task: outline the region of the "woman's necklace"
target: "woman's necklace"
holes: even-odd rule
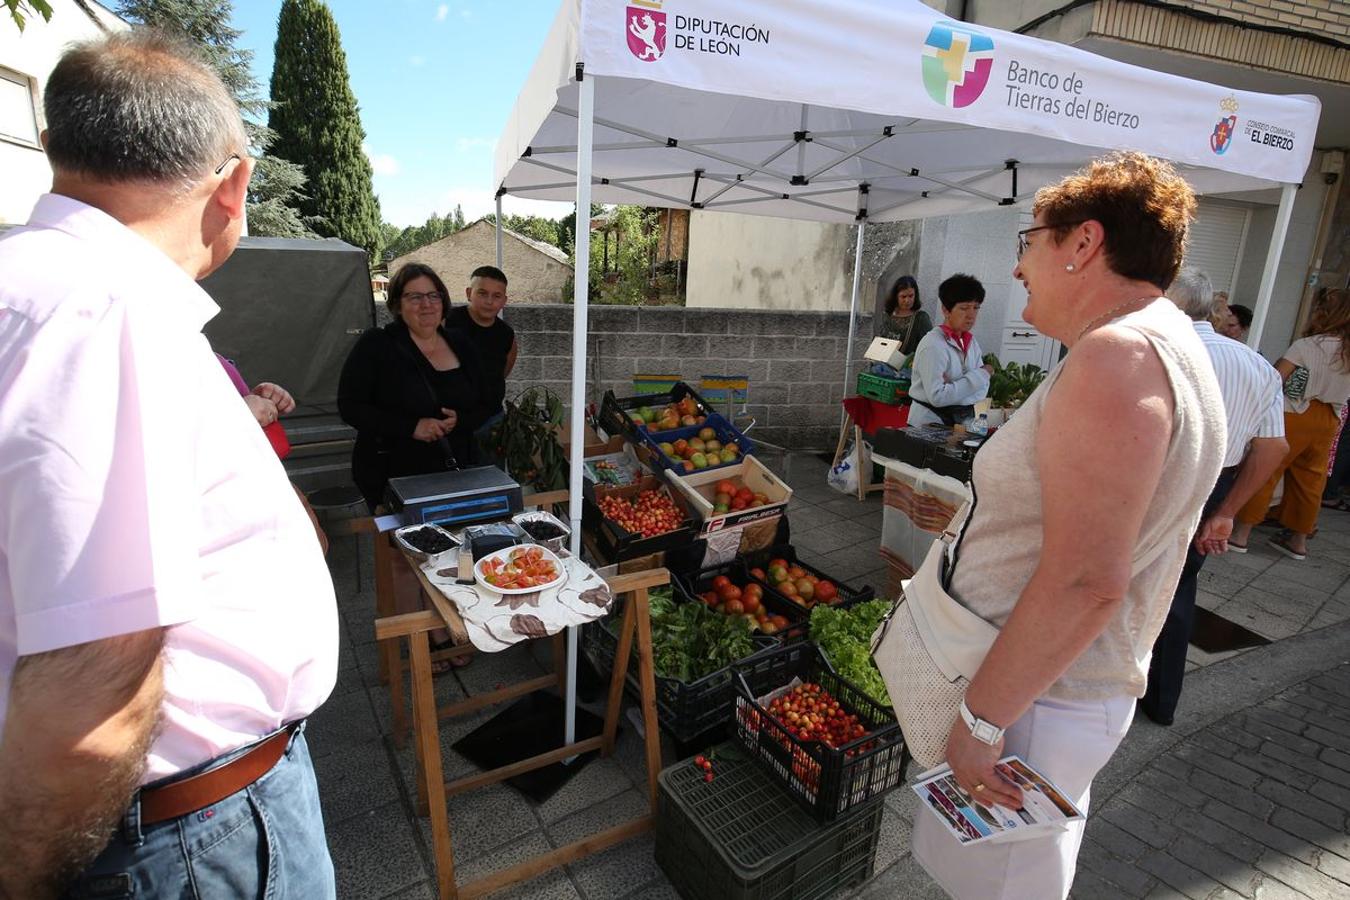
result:
[[[1113,307],[1101,315],[1088,322],[1079,333],[1075,339],[1075,344],[1079,342],[1090,330],[1118,316],[1123,309],[1142,300],[1151,301],[1157,297],[1150,295],[1143,297],[1138,297],[1127,300]]]

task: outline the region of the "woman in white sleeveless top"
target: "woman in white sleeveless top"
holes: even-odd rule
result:
[[[959,546],[950,587],[951,596],[1002,630],[966,693],[966,711],[953,724],[946,755],[960,785],[978,799],[1019,807],[1021,791],[993,768],[1000,757],[1018,753],[1086,810],[1092,780],[1118,747],[1145,687],[1150,649],[1163,623],[1201,508],[1219,473],[1225,441],[1224,412],[1212,366],[1187,317],[1162,296],[1180,267],[1195,196],[1170,165],[1138,153],[1112,154],[1036,195],[1033,226],[1019,234],[1019,261],[1013,273],[1029,291],[1025,319],[1071,351],[1013,418],[984,445],[974,462],[975,504]],[[932,816],[919,815],[913,835],[914,856],[948,892],[961,899],[1066,897],[1072,883],[1083,825],[1014,843],[961,847]]]

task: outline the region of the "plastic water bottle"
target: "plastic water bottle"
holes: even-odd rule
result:
[[[987,413],[982,412],[975,419],[969,429],[972,434],[983,436],[987,436],[989,432],[988,418]]]

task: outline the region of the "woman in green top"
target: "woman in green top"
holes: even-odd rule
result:
[[[886,316],[879,321],[878,336],[899,341],[901,354],[907,357],[913,353],[919,342],[933,327],[931,317],[922,310],[917,281],[911,276],[905,275],[900,277],[887,298],[885,306]]]

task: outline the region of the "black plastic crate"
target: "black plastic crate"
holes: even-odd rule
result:
[[[710,471],[739,464],[744,457],[753,453],[755,444],[720,414],[714,413],[709,415],[704,424],[685,427],[670,431],[642,434],[638,452],[639,459],[656,469],[669,469],[681,474]],[[696,437],[704,428],[712,428],[717,440],[724,445],[732,442],[736,443],[739,451],[733,461],[707,466],[703,469],[687,469],[684,465],[684,460],[670,456],[660,449],[660,443],[673,443],[678,440]]]
[[[681,896],[689,900],[816,900],[861,883],[872,875],[884,805],[876,801],[824,827],[807,816],[787,793],[745,755],[741,747],[729,742],[711,751],[714,778],[706,782],[703,771],[688,760],[660,772],[655,828],[655,858]]]
[[[686,597],[695,602],[702,602],[699,595],[712,589],[712,583],[718,576],[725,575],[740,586],[757,580],[763,588],[762,605],[772,614],[784,616],[789,622],[789,629],[767,636],[774,638],[775,643],[781,643],[784,635],[795,632],[804,632],[810,614],[807,609],[793,602],[763,582],[751,576],[741,559],[735,559],[727,563],[672,575]]]
[[[737,736],[752,757],[761,762],[812,815],[822,822],[834,821],[842,814],[902,786],[908,755],[895,713],[837,674],[815,643],[793,643],[733,665]],[[768,714],[756,699],[790,683],[795,678],[819,685],[835,698],[847,713],[857,716],[869,733],[836,749],[817,741],[801,741]]]
[[[698,410],[697,415],[707,417],[715,413],[714,408],[689,385],[682,381],[676,383],[666,392],[618,398],[612,390],[606,391],[602,398],[598,420],[609,434],[625,434],[635,438],[642,434],[646,434],[650,429],[648,425],[639,426],[630,418],[631,412],[645,406],[654,407],[663,407],[671,403],[676,403],[687,397],[693,397]],[[673,432],[653,432],[661,435]]]
[[[611,563],[633,559],[686,545],[694,540],[701,519],[689,506],[686,500],[671,486],[653,476],[646,476],[633,484],[624,486],[606,486],[587,481],[583,486],[582,519],[583,528],[595,539],[596,547],[605,560]],[[597,501],[599,496],[614,495],[629,497],[648,489],[663,490],[673,498],[677,508],[684,514],[679,528],[648,538],[630,531],[604,515]]]
[[[743,558],[747,569],[758,568],[767,571],[769,561],[780,557],[792,565],[796,565],[818,578],[829,581],[836,586],[838,602],[829,605],[847,608],[874,599],[876,595],[874,587],[868,585],[854,587],[814,566],[801,561],[791,545],[779,544],[766,549],[745,554]],[[884,561],[878,555],[878,566],[884,565]],[[759,580],[769,587],[767,577]]]
[[[731,668],[727,666],[689,683],[657,674],[654,679],[659,723],[677,742],[688,742],[717,726],[730,722],[735,696]],[[623,599],[619,599],[608,617],[585,624],[581,633],[582,650],[601,674],[606,676],[613,670],[619,638],[606,625],[612,621],[616,628],[621,618]],[[640,697],[635,660],[629,667],[626,680],[630,696]],[[769,636],[756,636],[755,641],[758,648],[755,655],[778,646]],[[677,602],[698,602],[689,599],[678,585],[672,585],[673,599]]]

